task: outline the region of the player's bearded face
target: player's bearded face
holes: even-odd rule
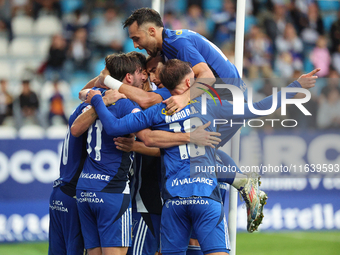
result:
[[[146,45],[145,49],[150,56],[152,57],[156,57],[158,52],[157,46],[157,42],[156,42],[155,38],[154,38],[150,36],[148,36],[147,41],[147,47]]]
[[[138,27],[136,20],[129,28],[129,34],[134,43],[134,47],[137,48],[141,49],[145,49],[150,56],[156,56],[158,51],[157,46],[157,41],[155,37],[150,35],[150,32],[147,25]]]

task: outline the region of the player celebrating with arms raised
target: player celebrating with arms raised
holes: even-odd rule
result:
[[[228,239],[226,235],[226,224],[219,190],[215,174],[210,172],[195,172],[195,165],[215,166],[214,151],[210,148],[191,145],[185,145],[168,148],[164,150],[164,158],[166,171],[163,176],[164,180],[162,197],[165,201],[162,213],[161,242],[162,248],[161,252],[165,254],[184,254],[187,248],[192,226],[196,234],[204,254],[224,254],[228,252]],[[221,108],[215,108],[213,101],[208,102],[209,115],[200,115],[201,104],[198,100],[194,100],[191,105],[186,106],[181,112],[173,116],[164,114],[165,104],[156,105],[144,111],[118,119],[110,115],[97,92],[91,90],[88,99],[96,109],[99,117],[102,121],[104,130],[110,134],[120,135],[137,131],[151,126],[155,129],[177,132],[184,132],[202,125],[213,118],[227,118],[239,120],[259,117],[250,111],[246,103],[244,116],[233,116],[233,105],[224,100]],[[179,95],[185,93],[190,87],[190,80],[195,76],[188,64],[179,60],[170,60],[164,66],[160,75],[163,85],[169,89],[172,95]],[[260,110],[268,109],[272,104],[272,96],[254,104],[254,108]],[[315,85],[314,76],[306,82],[293,82],[289,87],[309,88]],[[255,203],[260,203],[259,198],[254,196]],[[278,94],[279,101],[277,105],[281,106],[281,98]],[[292,97],[297,93],[291,93],[286,95]]]

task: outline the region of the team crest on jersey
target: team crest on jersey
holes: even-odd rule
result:
[[[166,111],[164,107],[161,111],[161,114],[166,115],[168,115],[167,111]]]
[[[89,105],[85,107],[82,111],[82,113],[87,111],[92,108],[92,105]]]
[[[140,109],[139,108],[135,108],[130,112],[132,113],[136,113],[140,111]]]

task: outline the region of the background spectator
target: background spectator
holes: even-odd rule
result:
[[[183,19],[182,22],[182,26],[186,28],[187,29],[194,31],[206,37],[208,35],[206,27],[206,20],[203,14],[202,10],[200,6],[195,4],[193,4],[189,6],[187,13]]]
[[[12,96],[8,93],[7,88],[8,81],[3,79],[1,80],[0,81],[0,121],[0,125],[2,125],[6,117],[14,115],[13,114],[13,100]]]
[[[65,38],[68,40],[72,39],[74,32],[80,28],[85,28],[89,33],[89,23],[90,19],[88,14],[84,13],[83,13],[81,9],[76,9],[74,12],[65,17],[64,21],[65,25],[64,24],[65,30],[64,35],[65,33]]]
[[[33,16],[35,19],[41,16],[51,15],[61,18],[62,14],[61,7],[59,1],[60,0],[34,0],[33,3]]]
[[[331,63],[331,57],[329,51],[327,47],[327,38],[324,36],[319,36],[318,40],[317,41],[316,46],[311,53],[311,54],[310,58],[315,68],[321,68],[321,69],[318,73],[319,78],[320,77],[324,77],[328,75],[329,71],[329,67]]]
[[[332,51],[338,51],[338,48],[340,44],[340,10],[338,10],[337,16],[337,20],[333,23],[332,23],[330,31],[330,37],[332,45]]]
[[[292,77],[295,69],[294,70],[293,58],[292,54],[289,52],[282,52],[278,57],[275,63],[275,66],[276,72],[278,75],[278,77],[287,78],[288,78]]]
[[[182,29],[183,27],[181,22],[172,11],[168,11],[168,12],[164,14],[163,23],[164,23],[164,27],[169,29],[174,30]]]
[[[268,78],[272,76],[272,71],[270,63],[271,55],[271,43],[267,36],[264,34],[258,26],[253,26],[250,31],[249,38],[246,43],[246,50],[250,60],[249,74],[249,78],[252,79],[257,78],[260,70],[262,71],[262,77]]]
[[[318,7],[316,3],[311,3],[308,7],[308,11],[307,16],[304,17],[301,23],[303,28],[301,34],[302,39],[305,44],[310,47],[314,47],[319,36],[324,34],[324,28],[322,19],[319,12]]]
[[[19,97],[20,109],[20,117],[24,120],[30,121],[35,123],[36,124],[40,123],[41,124],[39,120],[38,121],[39,101],[37,95],[34,91],[31,90],[30,85],[30,81],[28,80],[23,80],[22,83],[22,91]]]
[[[94,34],[93,34],[97,49],[99,50],[102,56],[104,56],[108,53],[117,52],[122,51],[124,43],[126,39],[126,31],[123,30],[122,19],[117,15],[117,11],[114,7],[109,7],[105,12],[103,17],[100,21],[94,28]]]
[[[77,95],[80,88],[103,69],[104,55],[116,52],[133,50],[132,40],[127,40],[127,31],[122,28],[122,21],[130,15],[131,10],[141,7],[151,7],[151,0],[116,0],[113,7],[110,0],[71,0],[0,0],[0,79],[7,79],[11,85],[7,90],[16,98],[18,80],[32,80],[32,89],[38,93],[40,112],[47,116],[55,78],[65,81],[59,87],[64,100],[65,111],[67,116],[78,103]],[[316,110],[326,98],[330,89],[331,77],[337,77],[340,73],[340,11],[330,7],[337,4],[311,0],[247,0],[246,7],[244,65],[244,79],[261,78],[246,82],[249,87],[253,87],[255,95],[259,95],[266,84],[262,78],[274,76],[280,78],[275,80],[275,86],[280,87],[303,72],[309,72],[315,67],[321,66],[322,70],[317,76],[330,78],[326,80],[320,79],[312,93],[311,101],[306,104],[314,114],[311,118],[296,114],[300,110],[294,109],[290,114],[298,119],[299,127],[316,127]],[[236,0],[193,1],[165,0],[165,14],[163,19],[165,27],[173,30],[184,29],[191,29],[206,36],[219,47],[231,62],[235,62],[234,58],[236,19]],[[60,23],[55,25],[55,35],[50,39],[49,27],[37,35],[35,31],[37,22],[29,17],[38,18],[46,15],[58,17],[55,21]],[[21,19],[20,15],[28,16],[27,31],[23,29],[18,33],[12,34],[11,26],[17,32],[17,25]],[[19,104],[15,99],[13,109],[16,117],[20,109]],[[17,54],[12,49],[25,49],[23,53]],[[37,70],[45,75],[37,76],[35,70]],[[51,84],[47,90],[43,84]],[[17,42],[21,47],[13,47]],[[320,36],[319,45],[315,44]]]
[[[50,108],[48,116],[48,122],[50,126],[53,124],[53,118],[56,116],[62,117],[61,118],[64,124],[66,124],[69,122],[68,121],[65,115],[64,108],[64,99],[59,90],[59,82],[57,79],[53,81],[54,93],[50,99]]]
[[[213,40],[215,44],[219,46],[225,43],[232,41],[234,41],[235,36],[236,24],[236,14],[235,5],[233,1],[229,0],[225,0],[223,6],[223,11],[212,15],[212,21],[215,23],[213,35]]]
[[[326,96],[326,100],[324,100],[320,103],[319,108],[317,114],[317,124],[319,128],[324,129],[339,128],[340,126],[340,97],[339,90],[335,88],[331,88],[327,93]]]
[[[340,43],[337,48],[337,51],[332,54],[332,65],[336,71],[340,74]]]
[[[49,51],[48,59],[46,63],[46,68],[44,73],[45,75],[45,79],[49,80],[53,80],[57,74],[60,78],[64,80],[68,80],[66,71],[64,68],[64,64],[66,60],[67,56],[67,46],[66,41],[62,35],[58,34],[53,36],[51,45]]]
[[[281,35],[282,36],[283,36],[285,29],[287,23],[291,23],[292,21],[291,17],[290,17],[286,6],[283,2],[279,1],[275,4],[273,8],[274,12],[270,9],[264,16],[263,21],[263,25],[267,34],[273,43],[274,43],[277,37]],[[274,46],[275,48],[275,43]]]
[[[71,63],[72,72],[75,71],[81,70],[89,72],[89,65],[91,57],[91,51],[88,44],[87,36],[87,32],[85,28],[79,28],[79,29],[75,31],[73,38],[70,44],[69,50],[69,54]]]
[[[29,15],[30,15],[31,11],[31,5],[30,0],[13,0],[9,1],[11,5],[12,11],[12,16]]]
[[[291,23],[287,23],[285,27],[284,34],[277,37],[275,42],[276,48],[277,51],[281,58],[281,54],[285,52],[289,52],[291,55],[292,59],[291,64],[292,64],[294,69],[302,70],[303,66],[302,58],[303,50],[303,44],[301,39],[297,36],[296,31],[294,27]]]
[[[4,37],[10,39],[8,40],[12,40],[13,36],[11,26],[11,7],[10,0],[0,0],[0,37]]]

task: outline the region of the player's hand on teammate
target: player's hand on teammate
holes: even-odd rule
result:
[[[126,99],[126,96],[124,94],[117,92],[119,91],[115,89],[115,90],[110,89],[105,92],[105,97],[104,95],[103,100],[106,106],[110,105],[118,101],[119,99],[124,98]]]
[[[199,146],[210,146],[211,148],[215,148],[214,144],[215,145],[219,144],[221,141],[221,139],[217,137],[222,135],[221,134],[217,132],[210,132],[205,130],[211,123],[210,121],[206,123],[206,124],[199,127],[194,131],[190,133],[190,142],[195,144]]]
[[[84,89],[80,91],[79,94],[79,98],[81,101],[85,101],[88,93],[91,89]]]
[[[91,104],[91,101],[92,97],[98,94],[101,95],[101,92],[98,90],[90,90],[87,94],[87,96],[85,102],[89,104]]]
[[[189,100],[190,102],[190,98],[188,98],[186,94],[181,94],[183,95],[176,95],[171,97],[166,100],[162,101],[167,105],[166,109],[168,114],[171,115],[178,112],[188,105]]]
[[[315,86],[316,80],[318,77],[319,76],[314,75],[322,69],[318,68],[310,72],[311,73],[301,75],[297,80],[300,84],[302,88],[309,89]]]
[[[130,134],[129,137],[118,137],[113,139],[115,143],[117,149],[118,149],[125,152],[129,152],[133,151],[133,145],[135,141],[135,136],[132,134]]]
[[[107,88],[104,84],[104,79],[105,81],[106,76],[110,75],[109,71],[106,68],[106,66],[101,72],[95,84],[96,87],[100,87]]]

